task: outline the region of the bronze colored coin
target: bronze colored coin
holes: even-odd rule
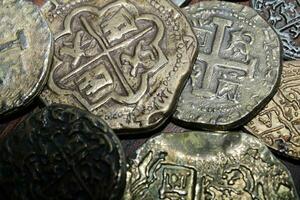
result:
[[[97,117],[85,111],[68,106],[58,105],[54,105],[34,113],[18,126],[15,131],[4,139],[0,145],[0,193],[1,199],[21,199],[25,200],[34,199],[44,199],[59,200],[63,199],[100,200],[119,200],[123,194],[126,181],[126,165],[124,153],[119,140],[106,123]]]
[[[269,23],[276,31],[280,37],[283,45],[284,53],[284,57],[288,59],[300,59],[300,20],[299,22],[300,14],[300,1],[298,0],[250,0],[252,6],[260,15],[266,19]]]
[[[4,116],[13,112],[23,107],[32,101],[32,100],[41,90],[45,84],[49,70],[52,58],[52,36],[49,27],[37,7],[30,2],[23,0],[0,0],[0,115]]]
[[[145,199],[149,200],[170,199],[199,200],[198,199],[224,200],[229,199],[236,200],[240,199],[247,200],[257,199],[264,200],[271,199],[292,200],[297,199],[297,195],[293,181],[289,172],[284,165],[273,156],[266,146],[265,146],[252,136],[241,132],[218,133],[208,132],[186,132],[184,133],[177,133],[163,134],[153,138],[148,141],[137,151],[137,155],[130,165],[127,177],[127,187],[124,198],[126,200],[138,200]]]
[[[130,130],[150,129],[159,125],[169,116],[190,73],[197,46],[197,40],[186,18],[176,6],[169,1],[143,0],[126,1],[122,0],[115,1],[107,0],[81,0],[77,1],[67,1],[63,4],[56,4],[56,6],[44,5],[44,13],[55,36],[55,52],[54,61],[47,88],[42,95],[42,99],[46,104],[57,103],[62,103],[82,108],[89,111],[98,116],[102,117],[113,129]]]
[[[186,8],[186,12],[192,24],[198,39],[200,53],[194,66],[192,74],[180,98],[174,118],[183,123],[191,123],[205,129],[216,129],[221,130],[234,128],[247,122],[255,113],[260,108],[270,99],[278,85],[281,71],[281,50],[280,41],[274,30],[251,8],[243,5],[226,2],[211,1],[192,5]]]
[[[287,156],[290,156],[296,159],[300,159],[300,87],[300,62],[294,61],[292,62],[285,62],[283,66],[282,81],[278,91],[271,101],[267,105],[256,117],[245,126],[246,129],[257,137],[267,145],[272,148]]]

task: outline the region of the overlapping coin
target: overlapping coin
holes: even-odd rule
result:
[[[248,123],[245,127],[248,131],[256,136],[260,139],[266,144],[270,147],[288,156],[298,159],[300,159],[300,87],[300,63],[297,61],[284,62],[282,75],[282,79],[281,84],[278,91],[271,101],[267,105],[253,120]]]
[[[36,6],[32,3],[24,0],[1,0],[0,3],[0,113],[1,117],[22,108],[31,102],[35,96],[39,93],[46,82],[47,76],[49,71],[52,58],[52,36],[49,27]]]
[[[175,5],[168,1],[144,0],[131,1],[87,0],[73,1],[69,0],[62,4],[56,4],[55,6],[45,5],[43,11],[55,36],[55,55],[47,89],[43,92],[42,99],[48,105],[52,103],[63,103],[85,109],[103,118],[113,129],[124,130],[150,129],[162,123],[171,112],[188,77],[191,71],[191,66],[197,48],[197,40],[186,18]]]
[[[252,136],[241,132],[220,133],[204,132],[186,132],[184,133],[176,133],[163,134],[153,138],[146,142],[137,152],[137,156],[131,163],[128,174],[127,189],[124,198],[125,200],[158,199],[183,199],[187,200],[204,199],[213,199],[217,200],[224,199],[271,199],[292,200],[297,199],[297,194],[290,175],[285,166],[278,161],[265,146]]]
[[[280,37],[283,44],[284,54],[285,58],[292,59],[300,59],[300,0],[280,0],[276,1],[276,0],[271,1],[267,0],[251,0],[250,2],[253,8],[272,25]]]
[[[174,118],[178,120],[183,124],[192,124],[205,129],[231,129],[246,123],[270,98],[274,93],[279,81],[281,69],[281,48],[280,41],[275,32],[265,20],[249,7],[237,4],[226,2],[211,1],[192,5],[186,8],[186,12],[197,36],[199,45],[199,54],[191,76],[180,98]]]
[[[8,135],[0,144],[0,195],[1,199],[55,199],[59,200],[63,199],[106,200],[119,200],[123,193],[125,186],[125,168],[126,166],[124,154],[118,139],[106,123],[95,116],[81,110],[67,106],[55,105],[34,113],[18,126],[14,132]]]

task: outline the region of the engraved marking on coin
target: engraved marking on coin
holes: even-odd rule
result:
[[[129,200],[152,199],[182,199],[186,200],[207,199],[252,199],[283,199],[288,200],[297,198],[296,190],[290,175],[286,167],[277,160],[267,148],[254,137],[241,132],[214,133],[202,132],[185,132],[183,133],[165,133],[150,139],[144,145],[139,148],[135,159],[130,162],[130,166],[127,175],[127,187],[123,200]]]
[[[186,19],[174,5],[167,1],[161,2],[149,0],[143,2],[143,8],[139,7],[139,2],[129,2],[120,0],[115,2],[101,3],[90,1],[83,1],[73,4],[68,2],[55,4],[55,9],[43,9],[45,14],[52,25],[55,33],[56,52],[53,66],[48,84],[48,88],[42,95],[42,99],[48,104],[58,102],[83,108],[103,118],[115,129],[130,129],[150,127],[164,120],[164,115],[169,112],[177,97],[186,77],[190,71],[190,66],[196,51],[196,39]],[[63,27],[55,27],[58,22]],[[172,84],[168,83],[172,80]]]
[[[16,35],[17,37],[17,38],[12,40],[5,43],[0,44],[0,53],[11,49],[14,48],[20,48],[22,50],[26,49],[27,47],[28,49],[28,45],[24,31],[25,30],[21,30],[19,31],[18,31]]]
[[[230,129],[239,126],[250,118],[257,109],[262,106],[273,93],[279,81],[279,73],[281,69],[280,44],[279,38],[267,23],[251,8],[227,2],[204,2],[187,7],[186,10],[198,39],[199,48],[199,52],[197,60],[194,65],[192,74],[180,98],[174,117],[178,123],[185,124],[192,123],[196,126],[206,129],[217,129],[221,130]]]

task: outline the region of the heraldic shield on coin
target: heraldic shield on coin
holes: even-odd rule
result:
[[[267,105],[253,120],[248,123],[245,127],[249,132],[253,134],[261,140],[267,145],[272,148],[287,156],[292,157],[296,159],[300,159],[300,104],[299,106],[300,98],[300,63],[297,61],[291,61],[289,62],[284,62],[282,76],[282,80],[279,89],[276,94],[273,98]]]
[[[297,193],[292,180],[290,174],[284,165],[273,156],[266,146],[261,143],[253,136],[240,132],[223,133],[201,132],[187,132],[183,133],[166,133],[153,138],[148,141],[137,151],[137,155],[130,165],[127,175],[127,188],[123,199],[128,200],[139,200],[143,199],[152,200],[177,199],[192,200],[208,199],[213,200],[222,200],[229,199],[236,200],[240,199],[251,200],[257,199],[264,200],[274,199],[289,200],[293,200],[297,199]]]
[[[247,122],[274,94],[279,82],[281,68],[281,50],[280,41],[274,30],[252,8],[241,5],[227,2],[209,1],[211,2],[202,2],[186,8],[186,12],[191,22],[199,43],[199,54],[191,76],[180,98],[174,118],[183,124],[187,123],[191,123],[204,129],[214,129],[221,130],[234,128]]]
[[[300,59],[300,20],[299,22],[300,14],[300,0],[250,0],[251,4],[254,9],[271,24],[276,31],[280,37],[283,45],[284,53],[284,57],[288,59]]]
[[[10,114],[24,107],[32,101],[35,96],[41,91],[46,82],[52,58],[52,49],[53,39],[49,28],[38,8],[30,2],[23,0],[0,0],[0,115],[2,116]]]
[[[127,1],[121,0],[115,1],[97,0],[95,1],[69,1],[69,3],[61,4],[52,7],[45,5],[43,11],[49,22],[52,30],[55,34],[55,51],[54,62],[47,88],[42,95],[42,99],[46,104],[57,103],[62,103],[83,108],[101,117],[114,129],[119,129],[133,130],[154,127],[163,122],[172,110],[191,71],[193,59],[197,49],[197,40],[186,18],[175,5],[168,1],[144,0]]]
[[[1,199],[9,200],[22,199],[26,200],[39,199],[59,200],[66,199],[97,200],[119,200],[123,194],[125,188],[126,178],[126,167],[125,156],[120,141],[104,121],[86,111],[67,106],[59,105],[52,105],[40,111],[33,113],[20,124],[14,131],[5,138],[1,140],[0,147],[0,193]]]

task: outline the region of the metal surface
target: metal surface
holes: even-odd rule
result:
[[[1,0],[0,3],[0,114],[1,118],[5,115],[9,114],[27,105],[40,91],[44,85],[49,71],[52,58],[52,36],[49,27],[36,6],[32,3],[24,0]]]
[[[147,141],[137,152],[136,158],[131,162],[127,177],[127,187],[124,200],[159,199],[183,199],[187,200],[204,199],[268,199],[273,199],[290,200],[297,199],[297,195],[290,174],[283,164],[278,161],[265,146],[252,136],[241,132],[220,133],[204,132],[187,132],[183,133],[176,133],[162,134]]]
[[[183,6],[189,3],[191,0],[171,0],[178,6]]]
[[[210,1],[192,5],[186,8],[186,12],[189,17],[198,38],[199,48],[199,53],[198,58],[194,66],[192,74],[180,98],[174,118],[178,120],[183,124],[188,123],[193,123],[194,125],[204,129],[220,129],[218,130],[230,129],[240,126],[250,120],[259,108],[263,106],[271,97],[274,93],[278,85],[281,71],[281,48],[279,39],[274,30],[252,9],[242,5],[225,2]]]
[[[32,114],[16,128],[16,130],[1,141],[0,148],[0,193],[1,199],[44,199],[59,200],[63,199],[102,200],[119,200],[124,191],[126,180],[126,174],[125,169],[126,165],[124,153],[119,140],[109,127],[99,118],[84,111],[67,106],[54,105]]]
[[[291,156],[297,159],[300,159],[300,107],[299,103],[300,99],[300,62],[296,61],[285,62],[283,66],[282,79],[281,84],[278,91],[271,101],[267,105],[254,119],[245,126],[246,129],[260,139],[266,144],[270,147],[274,149],[287,156]]]
[[[55,56],[47,88],[42,95],[43,101],[48,105],[52,103],[62,103],[83,108],[103,118],[113,129],[130,131],[143,129],[148,130],[158,126],[169,116],[190,73],[193,60],[196,54],[197,40],[190,26],[185,17],[175,5],[168,1],[143,0],[127,1],[91,0],[67,1],[63,4],[49,5],[49,1],[43,8],[46,17],[55,36]]]
[[[298,0],[250,0],[250,3],[253,8],[272,25],[280,37],[283,44],[284,53],[284,57],[288,59],[300,59],[300,20],[299,22],[300,14],[300,1]]]

